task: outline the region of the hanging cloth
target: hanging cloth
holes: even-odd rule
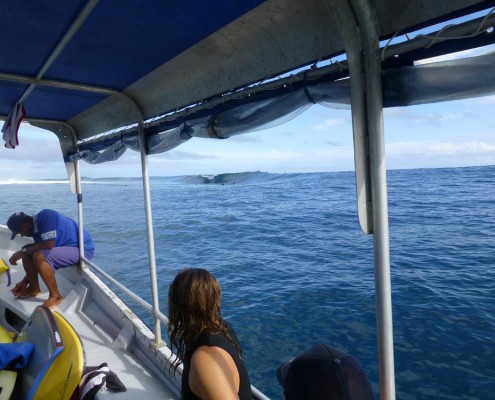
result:
[[[5,142],[5,147],[13,149],[19,145],[18,138],[18,131],[21,123],[25,115],[25,109],[22,103],[17,103],[9,114],[1,130],[3,134],[2,137]]]

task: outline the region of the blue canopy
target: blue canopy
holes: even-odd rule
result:
[[[128,148],[139,149],[137,122],[143,122],[149,154],[166,151],[193,137],[207,137],[222,139],[290,118],[315,103],[339,107],[348,106],[350,102],[348,75],[344,43],[329,10],[333,3],[326,0],[198,0],[166,1],[140,0],[74,0],[70,1],[42,0],[31,2],[5,0],[0,4],[0,116],[6,117],[18,102],[24,106],[25,120],[56,133],[60,140],[65,159],[82,158],[92,162],[102,162],[117,158]],[[412,40],[405,44],[383,45],[384,106],[395,106],[489,94],[495,92],[492,59],[477,60],[463,65],[444,65],[440,67],[462,69],[464,78],[461,82],[454,73],[444,73],[414,66],[414,60],[494,43],[495,36],[485,32],[487,26],[493,26],[494,15],[489,11],[494,1],[466,0],[430,1],[372,0],[380,25],[380,37],[384,40],[437,23],[482,10],[486,13],[470,24],[470,33],[455,34],[460,40],[447,40],[444,36],[454,36],[450,31],[437,39]],[[443,79],[431,81],[432,74]],[[442,92],[448,87],[448,97]]]

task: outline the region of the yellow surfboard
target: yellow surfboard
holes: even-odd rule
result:
[[[6,330],[2,327],[0,325],[0,343],[12,343],[15,336],[15,334],[14,332],[10,332]]]
[[[12,393],[14,389],[17,376],[17,371],[0,370],[0,400],[9,400]],[[4,328],[0,327],[0,343],[12,343],[14,337],[7,331]]]
[[[0,370],[0,386],[1,390],[0,395],[0,400],[9,400],[11,396],[14,389],[17,376],[17,371]]]
[[[51,365],[44,376],[36,390],[32,395],[32,400],[43,400],[47,399],[54,400],[69,400],[77,387],[80,383],[85,365],[85,355],[81,340],[74,329],[62,315],[55,311],[52,313],[55,319],[63,344],[63,349]]]
[[[30,342],[35,345],[29,361],[25,368],[20,370],[18,381],[19,392],[19,398],[42,400],[69,400],[81,380],[85,362],[85,356],[81,340],[71,325],[58,312],[52,312],[49,308],[42,306],[37,306],[22,331],[16,338],[16,342]]]

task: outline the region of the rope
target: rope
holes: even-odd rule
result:
[[[433,45],[440,40],[456,40],[474,37],[480,34],[485,30],[482,28],[486,21],[491,15],[495,13],[495,7],[491,9],[481,21],[476,30],[471,34],[460,36],[441,36],[443,32],[456,25],[451,24],[444,27],[434,35],[421,34],[417,37],[421,37],[432,38],[431,42],[424,48],[429,48]]]

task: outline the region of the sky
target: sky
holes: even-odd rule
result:
[[[314,105],[309,110],[285,124],[269,129],[233,137],[223,141],[195,138],[166,153],[148,156],[150,176],[207,175],[235,172],[258,171],[278,173],[350,171],[354,170],[351,114],[349,110],[336,110]],[[495,96],[427,105],[384,109],[384,122],[386,162],[387,169],[459,167],[495,164]],[[0,147],[0,167],[3,174],[0,181],[47,179],[67,179],[59,144],[54,134],[23,123],[19,131],[19,146],[12,150]],[[81,176],[94,178],[113,177],[136,177],[141,175],[140,153],[128,150],[118,161],[97,165],[81,162]]]
[[[316,105],[289,122],[272,128],[220,140],[194,138],[169,152],[148,156],[150,176],[213,175],[224,173],[255,171],[279,173],[354,171],[354,163],[351,114],[350,110],[337,110]],[[432,168],[495,165],[495,95],[479,98],[397,108],[384,109],[386,169]],[[0,146],[0,169],[3,173],[0,182],[67,178],[60,148],[55,135],[23,122],[18,134],[20,145],[13,150]],[[81,162],[81,176],[91,178],[120,177],[141,177],[141,162],[139,153],[129,150],[119,160],[98,165]],[[473,55],[473,51],[433,59],[428,62]],[[495,50],[495,46],[488,46],[483,52]]]

